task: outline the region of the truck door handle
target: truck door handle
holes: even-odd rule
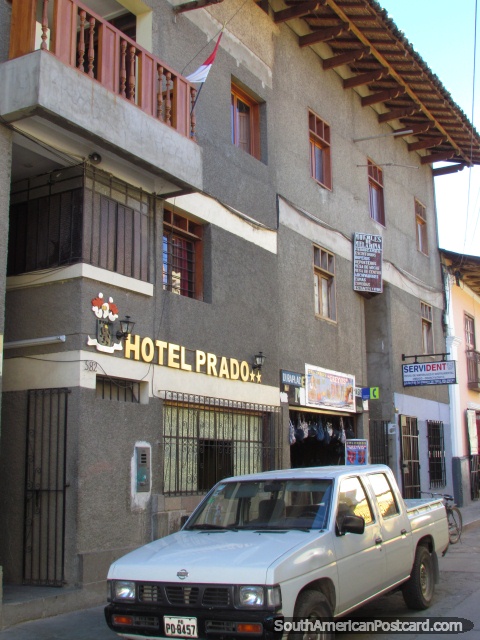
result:
[[[407,534],[407,530],[406,529],[402,529],[401,532],[401,534],[402,536]]]
[[[378,545],[382,543],[383,541],[381,537],[377,537],[376,539],[375,537],[375,544]]]

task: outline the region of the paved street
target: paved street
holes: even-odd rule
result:
[[[430,638],[480,640],[480,522],[477,522],[464,531],[461,542],[451,547],[446,557],[440,559],[441,580],[437,586],[434,604],[427,612],[411,612],[405,606],[401,594],[397,593],[386,596],[356,612],[356,616],[385,617],[403,618],[413,616],[418,619],[426,616],[446,618],[451,617],[464,618],[473,622],[475,626],[473,630],[463,634],[437,634],[425,636]],[[0,632],[0,640],[112,640],[117,637],[106,625],[103,615],[103,606],[41,620],[25,623]],[[345,634],[337,635],[343,640],[366,640],[372,636],[368,634]],[[407,633],[398,635],[399,640],[412,640],[422,637],[422,634]],[[374,635],[377,640],[385,640],[396,636],[390,633]]]

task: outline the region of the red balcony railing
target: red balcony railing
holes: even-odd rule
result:
[[[196,90],[183,76],[175,72],[149,52],[78,0],[13,0],[9,58],[15,58],[33,51],[37,48],[49,51],[63,62],[102,84],[108,90],[118,95],[182,134],[195,139],[195,118],[193,112]],[[40,41],[36,42],[37,23],[41,25]]]
[[[468,388],[480,392],[480,352],[475,350],[469,349],[471,350],[466,350],[467,368],[467,372]]]

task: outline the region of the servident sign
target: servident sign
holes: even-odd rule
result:
[[[448,361],[441,361],[426,363],[415,363],[402,365],[403,383],[403,387],[416,386],[433,385],[456,384],[456,362],[452,360]]]

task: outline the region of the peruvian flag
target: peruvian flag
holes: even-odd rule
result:
[[[204,83],[212,66],[216,56],[219,45],[223,32],[222,30],[218,39],[214,49],[210,56],[206,59],[204,63],[194,72],[188,76],[185,76],[187,80],[192,83]]]

